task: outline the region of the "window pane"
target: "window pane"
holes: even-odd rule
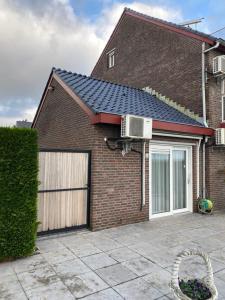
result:
[[[109,68],[113,67],[115,62],[115,54],[116,53],[112,52],[108,54],[108,64]]]
[[[182,150],[173,150],[173,197],[174,209],[179,209],[186,208],[186,151]]]
[[[159,213],[168,212],[170,211],[170,157],[169,153],[152,153],[152,213],[155,214]]]

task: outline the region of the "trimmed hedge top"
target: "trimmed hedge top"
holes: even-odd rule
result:
[[[37,226],[37,214],[38,164],[38,158],[37,133],[34,129],[16,128],[0,128],[0,260],[9,257],[19,257],[29,255],[34,252]]]

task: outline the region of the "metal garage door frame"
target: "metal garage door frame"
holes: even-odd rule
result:
[[[90,209],[91,189],[91,150],[71,149],[50,148],[41,148],[40,147],[39,152],[56,152],[77,153],[87,153],[88,155],[88,180],[87,187],[79,188],[58,189],[54,190],[42,190],[38,191],[38,193],[63,191],[80,190],[87,190],[87,223],[83,225],[80,225],[63,228],[50,230],[38,232],[37,233],[38,236],[63,232],[73,231],[79,229],[86,228],[90,228]]]

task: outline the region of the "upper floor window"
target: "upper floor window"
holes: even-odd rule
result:
[[[110,68],[114,67],[115,63],[115,49],[113,49],[107,53],[108,63],[108,68]]]

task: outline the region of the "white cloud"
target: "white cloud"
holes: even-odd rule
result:
[[[182,14],[180,10],[174,9],[170,7],[169,8],[165,6],[149,4],[145,4],[140,2],[135,1],[131,3],[122,2],[124,3],[116,3],[109,9],[107,8],[103,10],[102,15],[99,19],[96,24],[98,28],[97,29],[98,33],[105,39],[108,39],[113,30],[125,7],[127,7],[131,9],[150,16],[162,19],[169,21],[177,22],[181,22],[183,18],[182,19]]]
[[[101,12],[99,17],[94,24],[87,19],[78,17],[71,6],[68,0],[50,0],[46,1],[38,0],[33,1],[27,0],[0,0],[0,111],[0,125],[12,124],[19,119],[25,119],[32,120],[52,66],[60,67],[80,73],[87,74],[91,71],[120,16],[125,6],[128,6],[133,9],[160,18],[177,21],[181,19],[181,13],[169,8],[135,2],[131,4],[124,3],[114,4]]]

